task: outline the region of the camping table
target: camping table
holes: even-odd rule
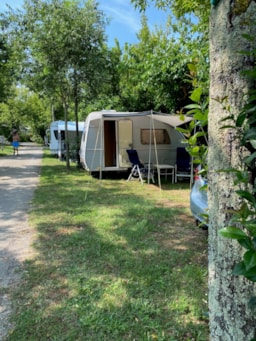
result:
[[[160,176],[163,175],[164,175],[166,180],[167,180],[167,176],[170,175],[172,176],[172,184],[174,184],[175,174],[175,167],[174,165],[162,164],[153,164],[155,170],[159,171]]]

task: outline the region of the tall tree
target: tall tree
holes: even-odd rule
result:
[[[209,218],[210,223],[209,230],[209,290],[210,330],[211,340],[217,341],[226,340],[224,341],[239,340],[248,341],[256,337],[256,322],[255,313],[248,306],[249,298],[256,293],[255,285],[243,277],[232,275],[232,268],[241,258],[241,246],[237,243],[224,238],[218,234],[218,230],[224,226],[227,226],[230,218],[230,211],[239,208],[232,175],[228,173],[218,172],[220,170],[240,167],[243,151],[231,128],[224,130],[219,129],[224,124],[219,121],[229,115],[221,102],[225,97],[235,119],[245,103],[246,94],[254,84],[241,72],[256,66],[251,53],[255,46],[255,39],[245,39],[244,33],[252,38],[256,37],[256,5],[254,1],[234,2],[232,6],[229,0],[221,0],[212,7],[210,22],[210,96],[209,119],[209,157],[208,161],[209,171]]]
[[[3,27],[5,26],[4,22],[1,22],[0,24],[2,27],[2,32],[0,35],[0,75],[1,73],[0,82],[0,102],[4,102],[7,98],[12,84],[13,76],[13,70],[14,66],[12,63],[12,52],[11,47],[6,36],[3,31],[4,31]]]
[[[30,127],[30,133],[39,141],[40,136],[42,142],[45,132],[51,121],[51,114],[49,111],[49,106],[46,101],[39,97],[37,94],[30,91],[26,88],[19,86],[20,87],[13,86],[12,89],[11,94],[6,98],[5,105],[2,105],[0,119],[0,123],[8,127],[9,132],[14,128],[21,129],[19,128]]]
[[[102,12],[98,10],[96,1],[90,0],[84,2],[73,0],[54,0],[50,2],[42,0],[25,0],[24,9],[15,16],[10,16],[10,20],[14,29],[12,32],[15,38],[19,37],[23,45],[23,49],[26,53],[26,63],[24,69],[26,76],[25,80],[29,81],[29,85],[53,98],[57,95],[62,103],[66,122],[68,122],[71,102],[74,104],[76,119],[82,92],[88,89],[94,90],[102,79],[104,60],[102,53],[102,47],[105,37],[104,33],[105,23],[104,17]],[[69,145],[67,129],[66,130],[66,139],[67,154],[66,156],[67,166],[69,169]],[[18,35],[16,32],[18,26]]]
[[[142,19],[142,27],[138,34],[139,43],[132,45],[126,45],[124,51],[121,62],[122,69],[121,74],[121,96],[125,106],[134,110],[146,110],[150,109],[159,110],[166,112],[173,112],[185,105],[188,98],[188,93],[191,86],[185,79],[188,72],[187,64],[199,53],[197,39],[189,39],[191,33],[188,22],[182,23],[170,20],[164,28],[159,28],[150,32],[145,15]]]

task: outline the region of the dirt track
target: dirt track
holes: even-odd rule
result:
[[[4,157],[0,157],[0,341],[4,339],[11,327],[9,319],[11,311],[11,304],[9,296],[9,289],[13,286],[18,284],[20,276],[19,268],[24,260],[30,258],[33,252],[31,245],[33,240],[34,232],[28,224],[27,217],[34,191],[38,184],[41,166],[43,148],[32,144],[22,144],[20,148],[18,156],[11,155]]]

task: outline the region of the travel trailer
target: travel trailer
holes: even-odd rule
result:
[[[183,122],[178,115],[162,114],[151,111],[141,112],[127,112],[105,111],[91,112],[85,120],[85,128],[81,139],[80,156],[81,163],[86,170],[90,172],[119,171],[123,171],[131,168],[127,152],[128,148],[137,150],[141,162],[151,164],[160,164],[175,165],[177,148],[184,147],[184,143],[182,143],[183,135],[174,128],[192,120],[187,116]]]
[[[49,144],[49,148],[52,154],[53,154],[59,157],[59,159],[62,159],[65,153],[65,121],[58,120],[60,121],[53,121],[50,126],[50,129],[47,130],[46,135],[46,136],[49,135],[50,140]],[[69,144],[69,148],[70,152],[75,151],[76,147],[76,122],[74,121],[69,121],[68,120],[67,125]],[[81,137],[84,129],[84,122],[78,122],[79,140],[80,141],[81,141]]]

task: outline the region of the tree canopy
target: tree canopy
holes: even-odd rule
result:
[[[162,27],[150,32],[145,15],[142,15],[141,24],[137,44],[127,44],[122,51],[116,39],[116,47],[108,48],[106,41],[105,27],[109,22],[102,12],[98,10],[96,1],[88,1],[84,2],[56,0],[50,1],[38,0],[25,0],[24,7],[18,11],[10,11],[4,14],[5,30],[5,37],[8,48],[14,46],[15,66],[18,71],[17,78],[12,79],[14,84],[18,81],[42,96],[56,107],[60,101],[64,111],[72,120],[79,116],[79,120],[84,119],[85,115],[93,110],[109,109],[124,110],[142,110],[151,109],[172,112],[178,110],[187,103],[187,95],[191,88],[188,78],[189,70],[187,66],[187,62],[195,62],[202,66],[202,76],[206,81],[208,69],[208,53],[205,35],[199,30],[195,31],[194,24],[189,17],[183,17],[180,21],[171,14],[168,22]]]

